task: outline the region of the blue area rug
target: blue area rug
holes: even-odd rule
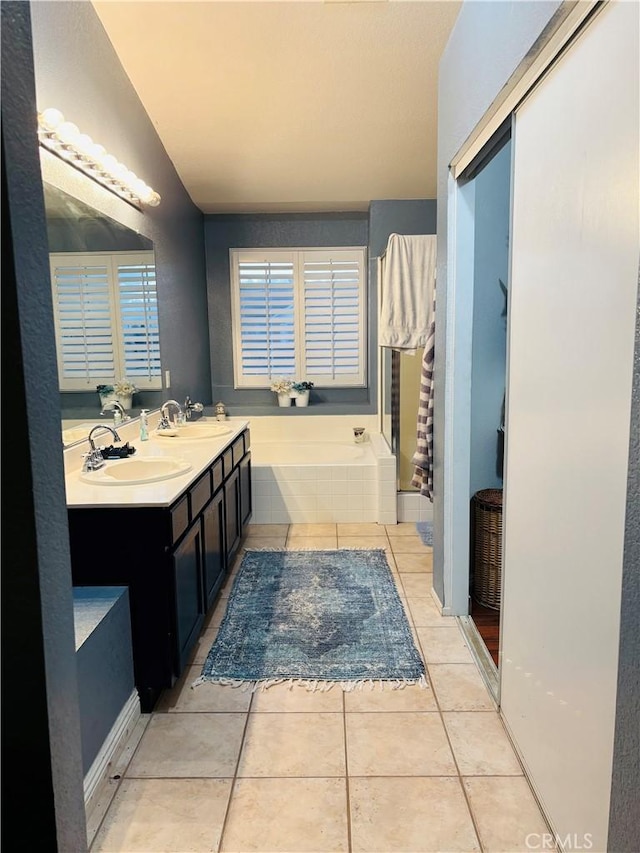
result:
[[[429,546],[433,545],[433,521],[416,522],[416,528],[423,544]]]
[[[374,682],[396,688],[412,682],[426,687],[425,667],[417,650],[383,550],[344,550],[314,551],[255,550],[246,552],[233,587],[224,619],[196,684],[209,681],[254,689],[285,681],[304,684],[309,689],[328,689],[336,683],[347,691]]]

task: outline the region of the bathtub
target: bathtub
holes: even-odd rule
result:
[[[253,507],[252,524],[298,523],[377,522],[383,524],[393,524],[397,522],[395,464],[395,457],[391,455],[382,437],[374,433],[368,435],[368,440],[360,445],[353,442],[351,418],[346,429],[342,417],[327,416],[310,431],[307,419],[299,418],[283,430],[282,420],[272,426],[263,422],[271,418],[250,418]],[[323,439],[323,434],[332,438]]]
[[[315,441],[311,442],[266,442],[252,445],[252,465],[296,465],[307,466],[357,464],[375,464],[375,459],[369,443],[359,445],[328,441]]]

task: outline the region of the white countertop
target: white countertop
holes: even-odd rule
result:
[[[246,419],[228,418],[224,423],[231,431],[219,438],[186,440],[182,438],[174,440],[168,437],[156,437],[151,427],[148,441],[139,441],[137,421],[131,424],[130,429],[136,432],[128,435],[129,430],[119,427],[118,431],[124,441],[128,441],[136,450],[135,459],[142,459],[148,456],[169,456],[187,460],[192,466],[188,472],[166,480],[136,485],[94,485],[80,479],[80,464],[67,471],[65,478],[67,508],[150,507],[169,507],[198,477],[237,437],[250,424]],[[218,424],[215,418],[208,418],[199,422]],[[107,466],[113,464],[127,464],[117,460],[105,462]]]

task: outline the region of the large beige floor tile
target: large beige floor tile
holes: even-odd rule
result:
[[[219,778],[233,776],[236,766],[247,714],[235,713],[200,713],[196,714],[169,713],[153,715],[126,774],[128,778],[143,777],[206,777]]]
[[[485,853],[531,853],[531,849],[542,849],[542,836],[549,831],[536,802],[524,777],[477,777],[463,780]],[[531,846],[537,844],[537,848]]]
[[[454,624],[441,627],[417,627],[416,629],[422,649],[424,660],[428,663],[472,663],[473,659],[458,626]]]
[[[225,615],[229,599],[229,595],[219,598],[212,609],[207,616],[205,622],[205,630],[213,628],[219,628]]]
[[[352,850],[370,853],[394,853],[399,850],[408,853],[426,853],[430,851],[445,851],[449,853],[469,853],[480,849],[466,802],[458,779],[453,777],[435,778],[363,778],[351,779],[349,784],[352,837]]]
[[[235,785],[220,851],[227,853],[250,853],[255,850],[264,853],[341,853],[348,850],[348,837],[346,803],[346,783],[344,778],[280,778],[276,779],[238,779]]]
[[[455,775],[456,769],[439,713],[399,712],[395,713],[350,713],[346,715],[348,776],[410,776]]]
[[[386,529],[384,525],[379,525],[376,523],[337,523],[337,532],[338,536],[381,536],[386,538]]]
[[[285,535],[276,536],[252,535],[248,535],[243,544],[243,548],[246,550],[259,549],[257,550],[281,549],[285,547],[287,536]]]
[[[400,522],[395,525],[384,525],[386,531],[389,536],[399,536],[403,535],[412,536],[417,535],[416,522]]]
[[[336,523],[296,523],[289,525],[289,531],[288,538],[291,539],[302,537],[317,536],[336,536]]]
[[[417,627],[439,627],[455,625],[452,617],[443,617],[437,607],[432,597],[414,597],[407,600],[410,614],[413,624]]]
[[[399,568],[399,577],[406,596],[410,598],[417,597],[426,597],[432,599],[431,592],[433,581],[432,573],[422,572],[404,573]]]
[[[461,775],[522,775],[522,769],[497,713],[489,712],[444,712],[443,717]]]
[[[213,779],[124,779],[91,848],[92,853],[198,853],[206,851],[217,851],[231,788],[231,780]]]
[[[421,551],[423,552],[409,553],[400,551],[396,548],[392,548],[399,572],[416,573],[414,572],[426,573],[432,573],[433,567],[433,556],[431,552]]]
[[[377,549],[390,550],[389,542],[386,536],[365,535],[361,536],[350,536],[338,534],[338,548],[367,549]]]
[[[237,775],[245,777],[277,777],[281,776],[332,777],[345,775],[343,714],[337,713],[251,713],[248,723]]]
[[[425,689],[417,685],[408,685],[401,689],[368,689],[356,690],[344,693],[345,705],[345,711],[349,713],[366,712],[387,712],[402,711],[406,712],[419,711],[437,711],[434,695],[430,688]]]
[[[246,535],[249,537],[270,537],[268,538],[287,536],[289,525],[285,524],[254,524],[250,523],[246,529]]]
[[[294,685],[290,687],[286,683],[272,686],[265,690],[259,690],[254,693],[251,708],[251,712],[266,713],[301,712],[314,713],[328,712],[341,713],[343,709],[343,692],[338,686],[326,691],[311,691],[300,685]]]
[[[181,678],[171,691],[164,692],[157,706],[157,712],[247,712],[251,702],[251,692],[212,683],[202,683],[193,688],[192,684],[201,676],[202,666],[188,666]]]
[[[287,550],[293,551],[300,550],[335,550],[337,547],[337,538],[334,534],[333,536],[328,535],[326,536],[304,536],[290,537],[287,541]]]
[[[429,664],[428,669],[430,678],[442,711],[490,711],[495,709],[495,705],[481,677],[475,664]]]
[[[418,535],[410,536],[406,535],[402,536],[397,536],[389,535],[389,540],[394,553],[419,554],[427,554],[432,558],[432,547],[424,545]]]

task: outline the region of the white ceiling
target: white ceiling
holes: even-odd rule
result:
[[[371,199],[436,198],[437,65],[460,7],[460,0],[371,0],[310,0],[269,2],[166,0],[93,0],[94,6],[127,72],[191,198],[203,212],[277,212],[366,210]]]

